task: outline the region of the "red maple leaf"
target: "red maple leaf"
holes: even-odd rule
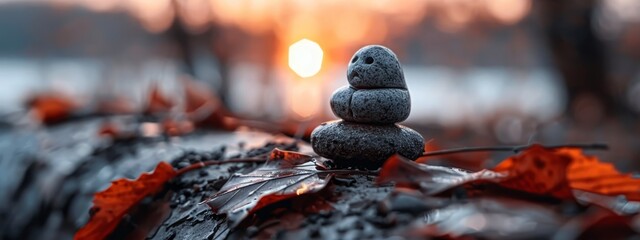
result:
[[[134,206],[145,197],[158,192],[164,185],[169,180],[176,176],[176,171],[167,162],[160,162],[152,173],[148,173],[142,174],[137,180],[120,179],[113,182],[110,187],[105,190],[95,194],[91,210],[92,216],[85,226],[84,226],[76,232],[74,239],[78,240],[83,239],[104,239],[115,229],[124,215]]]

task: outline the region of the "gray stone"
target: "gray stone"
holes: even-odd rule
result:
[[[342,119],[348,120],[352,119],[352,114],[350,104],[351,106],[351,99],[353,94],[357,90],[349,86],[343,86],[335,91],[332,95],[330,101],[330,105],[333,112],[336,116]]]
[[[392,88],[366,89],[356,89],[346,86],[337,90],[333,95],[330,102],[331,108],[336,116],[347,121],[353,122],[377,124],[386,124],[402,122],[408,118],[411,109],[410,100],[410,96],[408,90]]]
[[[314,129],[311,135],[311,144],[314,151],[319,155],[326,158],[332,159],[338,167],[355,167],[373,169],[380,167],[391,156],[397,153],[409,159],[415,159],[422,155],[424,144],[424,139],[420,134],[409,128],[399,125],[394,124],[388,125],[373,125],[347,122],[339,120],[324,123]]]
[[[400,64],[396,56],[392,51],[385,47],[377,45],[368,45],[357,51],[352,58],[348,66],[347,76],[349,84],[354,87],[359,89],[376,88],[398,88],[407,89],[402,69]]]

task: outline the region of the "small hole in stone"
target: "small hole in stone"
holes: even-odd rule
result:
[[[352,60],[351,62],[354,63],[358,60],[358,56],[355,56]]]
[[[375,60],[371,57],[367,57],[365,60],[365,63],[368,64],[372,64],[374,61]]]

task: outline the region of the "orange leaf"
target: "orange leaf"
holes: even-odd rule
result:
[[[640,201],[640,179],[634,178],[629,174],[623,174],[617,171],[611,163],[600,162],[596,157],[583,155],[579,150],[573,149],[561,149],[557,152],[571,157],[573,160],[567,171],[567,178],[571,188],[605,195],[625,195],[628,200],[636,201]]]
[[[101,192],[96,193],[93,201],[94,205],[91,209],[92,216],[88,223],[76,232],[74,239],[104,239],[115,229],[124,215],[135,205],[140,201],[147,196],[158,192],[164,185],[169,180],[176,176],[176,172],[170,164],[161,161],[153,172],[142,174],[137,180],[120,179],[113,182],[109,188]]]
[[[168,119],[166,119],[162,121],[162,127],[165,133],[170,136],[178,136],[187,134],[193,131],[194,129],[193,123],[191,121],[183,120],[182,121],[178,120]]]
[[[493,169],[493,171],[507,173],[507,177],[498,183],[502,186],[514,189],[542,195],[550,195],[561,198],[572,198],[571,192],[566,181],[566,169],[572,160],[566,156],[557,154],[552,150],[548,150],[539,145],[535,145],[519,154],[506,159]]]
[[[135,113],[136,109],[133,102],[125,97],[121,96],[115,96],[110,98],[102,98],[98,100],[97,107],[96,111],[100,113],[115,114],[128,114]]]
[[[62,94],[58,93],[43,93],[38,95],[32,96],[27,102],[33,116],[39,120],[43,123],[53,123],[61,121],[67,118],[73,111],[77,109],[78,105],[70,98]]]
[[[600,162],[596,157],[583,155],[581,150],[568,148],[556,149],[547,149],[539,145],[535,145],[520,154],[507,159],[494,168],[493,171],[507,173],[508,177],[498,184],[506,187],[538,194],[546,194],[565,199],[573,199],[572,189],[576,189],[604,195],[625,195],[627,199],[636,201],[640,200],[640,179],[635,179],[629,174],[622,174],[615,169],[612,164]]]
[[[174,105],[173,101],[168,98],[162,94],[158,87],[154,84],[152,86],[148,96],[147,104],[146,108],[144,112],[148,114],[155,113],[164,112],[168,112]]]
[[[484,170],[476,172],[467,172],[460,169],[419,164],[394,156],[387,160],[380,172],[378,183],[394,182],[403,186],[416,186],[428,194],[435,194],[456,186],[474,182],[492,182],[504,187],[535,194],[551,196],[562,199],[576,199],[576,190],[607,196],[623,195],[628,201],[640,201],[640,179],[634,178],[629,174],[622,174],[615,169],[612,164],[600,162],[596,157],[583,155],[581,150],[571,148],[547,149],[540,145],[534,145],[520,154],[506,159],[492,170]]]
[[[238,127],[237,120],[233,117],[231,112],[227,110],[218,96],[205,85],[189,79],[185,79],[183,83],[185,91],[185,110],[190,120],[200,125],[215,127],[219,127],[232,130]]]

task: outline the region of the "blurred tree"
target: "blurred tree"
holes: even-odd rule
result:
[[[596,35],[592,23],[597,0],[570,0],[566,1],[544,0],[542,1],[535,1],[544,36],[549,46],[553,61],[566,85],[568,93],[568,106],[567,110],[570,117],[579,122],[585,122],[597,123],[606,116],[610,116],[624,110],[624,105],[613,95],[608,82],[610,76],[605,51],[605,45]]]

